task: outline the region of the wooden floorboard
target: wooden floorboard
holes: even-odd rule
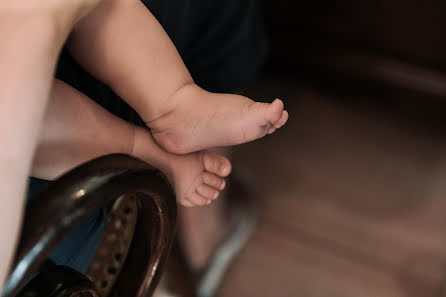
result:
[[[404,287],[398,280],[393,272],[377,269],[373,269],[367,266],[311,245],[298,237],[294,239],[278,234],[274,228],[265,227],[257,232],[250,244],[229,273],[225,285],[221,291],[221,296],[281,296],[285,297],[306,296],[311,297],[340,296],[375,296],[390,297],[405,296]]]
[[[351,297],[409,297],[442,296],[441,292],[446,273],[446,132],[421,125],[377,105],[347,104],[332,94],[302,87],[292,81],[265,79],[250,92],[255,96],[268,96],[275,93],[288,100],[290,120],[286,127],[265,139],[239,147],[233,157],[234,163],[250,172],[259,185],[261,216],[260,226],[230,271],[222,286],[219,297],[239,296],[320,297],[330,296]]]

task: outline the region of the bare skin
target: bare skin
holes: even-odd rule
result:
[[[288,113],[283,110],[284,106],[282,100],[276,99],[272,104],[256,102],[243,96],[230,94],[216,94],[207,92],[192,83],[180,89],[171,96],[172,101],[177,102],[176,107],[146,124],[152,129],[153,137],[162,147],[169,151],[181,154],[213,147],[231,146],[244,143],[258,139],[274,132],[285,124],[288,118]]]
[[[159,23],[139,0],[109,0],[101,3],[97,9],[77,25],[70,39],[69,47],[74,57],[93,75],[107,84],[136,110],[152,130],[154,138],[162,148],[172,153],[183,154],[219,146],[230,146],[254,140],[272,133],[286,123],[288,116],[281,101],[277,100],[271,104],[255,102],[246,97],[228,94],[214,94],[206,91],[195,85],[175,47]],[[85,44],[92,45],[85,48]]]
[[[177,202],[183,206],[189,207],[207,205],[219,197],[221,191],[225,188],[226,184],[224,177],[228,176],[231,170],[231,165],[229,160],[222,156],[211,152],[204,151],[182,155],[178,155],[167,152],[160,148],[153,139],[148,131],[144,129],[139,129],[138,132],[145,132],[141,134],[136,133],[134,150],[133,154],[152,164],[159,163],[158,167],[162,169],[169,179],[174,187],[177,197]]]
[[[184,206],[194,206],[205,205],[216,199],[225,186],[224,178],[231,172],[231,166],[230,161],[218,154],[210,152],[202,152],[183,155],[177,155],[169,153],[160,148],[153,139],[147,129],[137,127],[124,121],[110,113],[81,93],[57,79],[54,84],[51,98],[42,129],[32,171],[34,176],[46,179],[53,179],[70,169],[84,162],[99,156],[114,153],[121,153],[128,154],[147,162],[161,169],[169,179],[175,189],[178,203]]]
[[[0,234],[2,241],[0,248],[0,293],[14,252],[18,231],[21,225],[22,213],[24,205],[24,193],[31,166],[33,154],[37,141],[38,133],[45,111],[47,104],[56,62],[61,48],[73,24],[97,4],[98,0],[73,0],[61,1],[51,0],[33,1],[20,0],[16,1],[0,1],[0,68],[0,137],[5,144],[0,148],[0,187],[2,191],[0,213]]]

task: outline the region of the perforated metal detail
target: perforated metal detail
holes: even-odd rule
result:
[[[101,297],[108,296],[120,273],[124,264],[132,241],[137,219],[137,213],[136,196],[133,194],[120,197],[115,203],[105,227],[103,236],[99,244],[94,257],[88,269],[86,275],[93,283],[96,287]]]

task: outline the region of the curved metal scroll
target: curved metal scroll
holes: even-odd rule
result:
[[[50,184],[48,188],[38,197],[30,202],[27,206],[21,241],[17,253],[14,267],[6,284],[3,293],[3,297],[13,297],[35,271],[37,271],[53,248],[78,224],[96,210],[124,195],[136,194],[138,217],[134,233],[134,238],[124,266],[113,288],[111,296],[151,296],[159,280],[161,271],[174,238],[176,219],[176,204],[174,195],[171,187],[162,173],[148,164],[125,155],[110,155],[93,160],[78,167]]]

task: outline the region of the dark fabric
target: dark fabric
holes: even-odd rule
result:
[[[220,1],[198,0],[165,0],[161,1],[141,0],[157,18],[172,40],[197,84],[203,88],[215,92],[232,92],[241,90],[250,82],[265,58],[267,49],[261,20],[259,16],[259,10],[255,0],[230,0]]]
[[[95,212],[78,226],[53,250],[49,258],[57,264],[60,265],[67,265],[80,272],[85,273],[97,247],[101,238],[105,225],[105,221],[112,207],[106,207]],[[48,181],[35,178],[31,178],[30,180],[27,200],[29,201],[36,197],[48,184]]]
[[[159,21],[174,43],[197,84],[210,91],[217,92],[235,92],[244,88],[252,80],[265,58],[267,49],[262,27],[255,0],[230,0],[220,1],[198,0],[143,0],[143,2]],[[133,109],[132,109],[105,85],[95,79],[86,72],[64,51],[61,56],[56,76],[85,94],[116,115],[130,122],[140,125],[145,125]],[[52,254],[51,259],[58,264],[67,265],[82,272],[86,269],[102,233],[107,215],[107,210],[102,210],[93,215],[73,232]],[[47,182],[31,178],[30,187],[30,196],[34,195]]]

